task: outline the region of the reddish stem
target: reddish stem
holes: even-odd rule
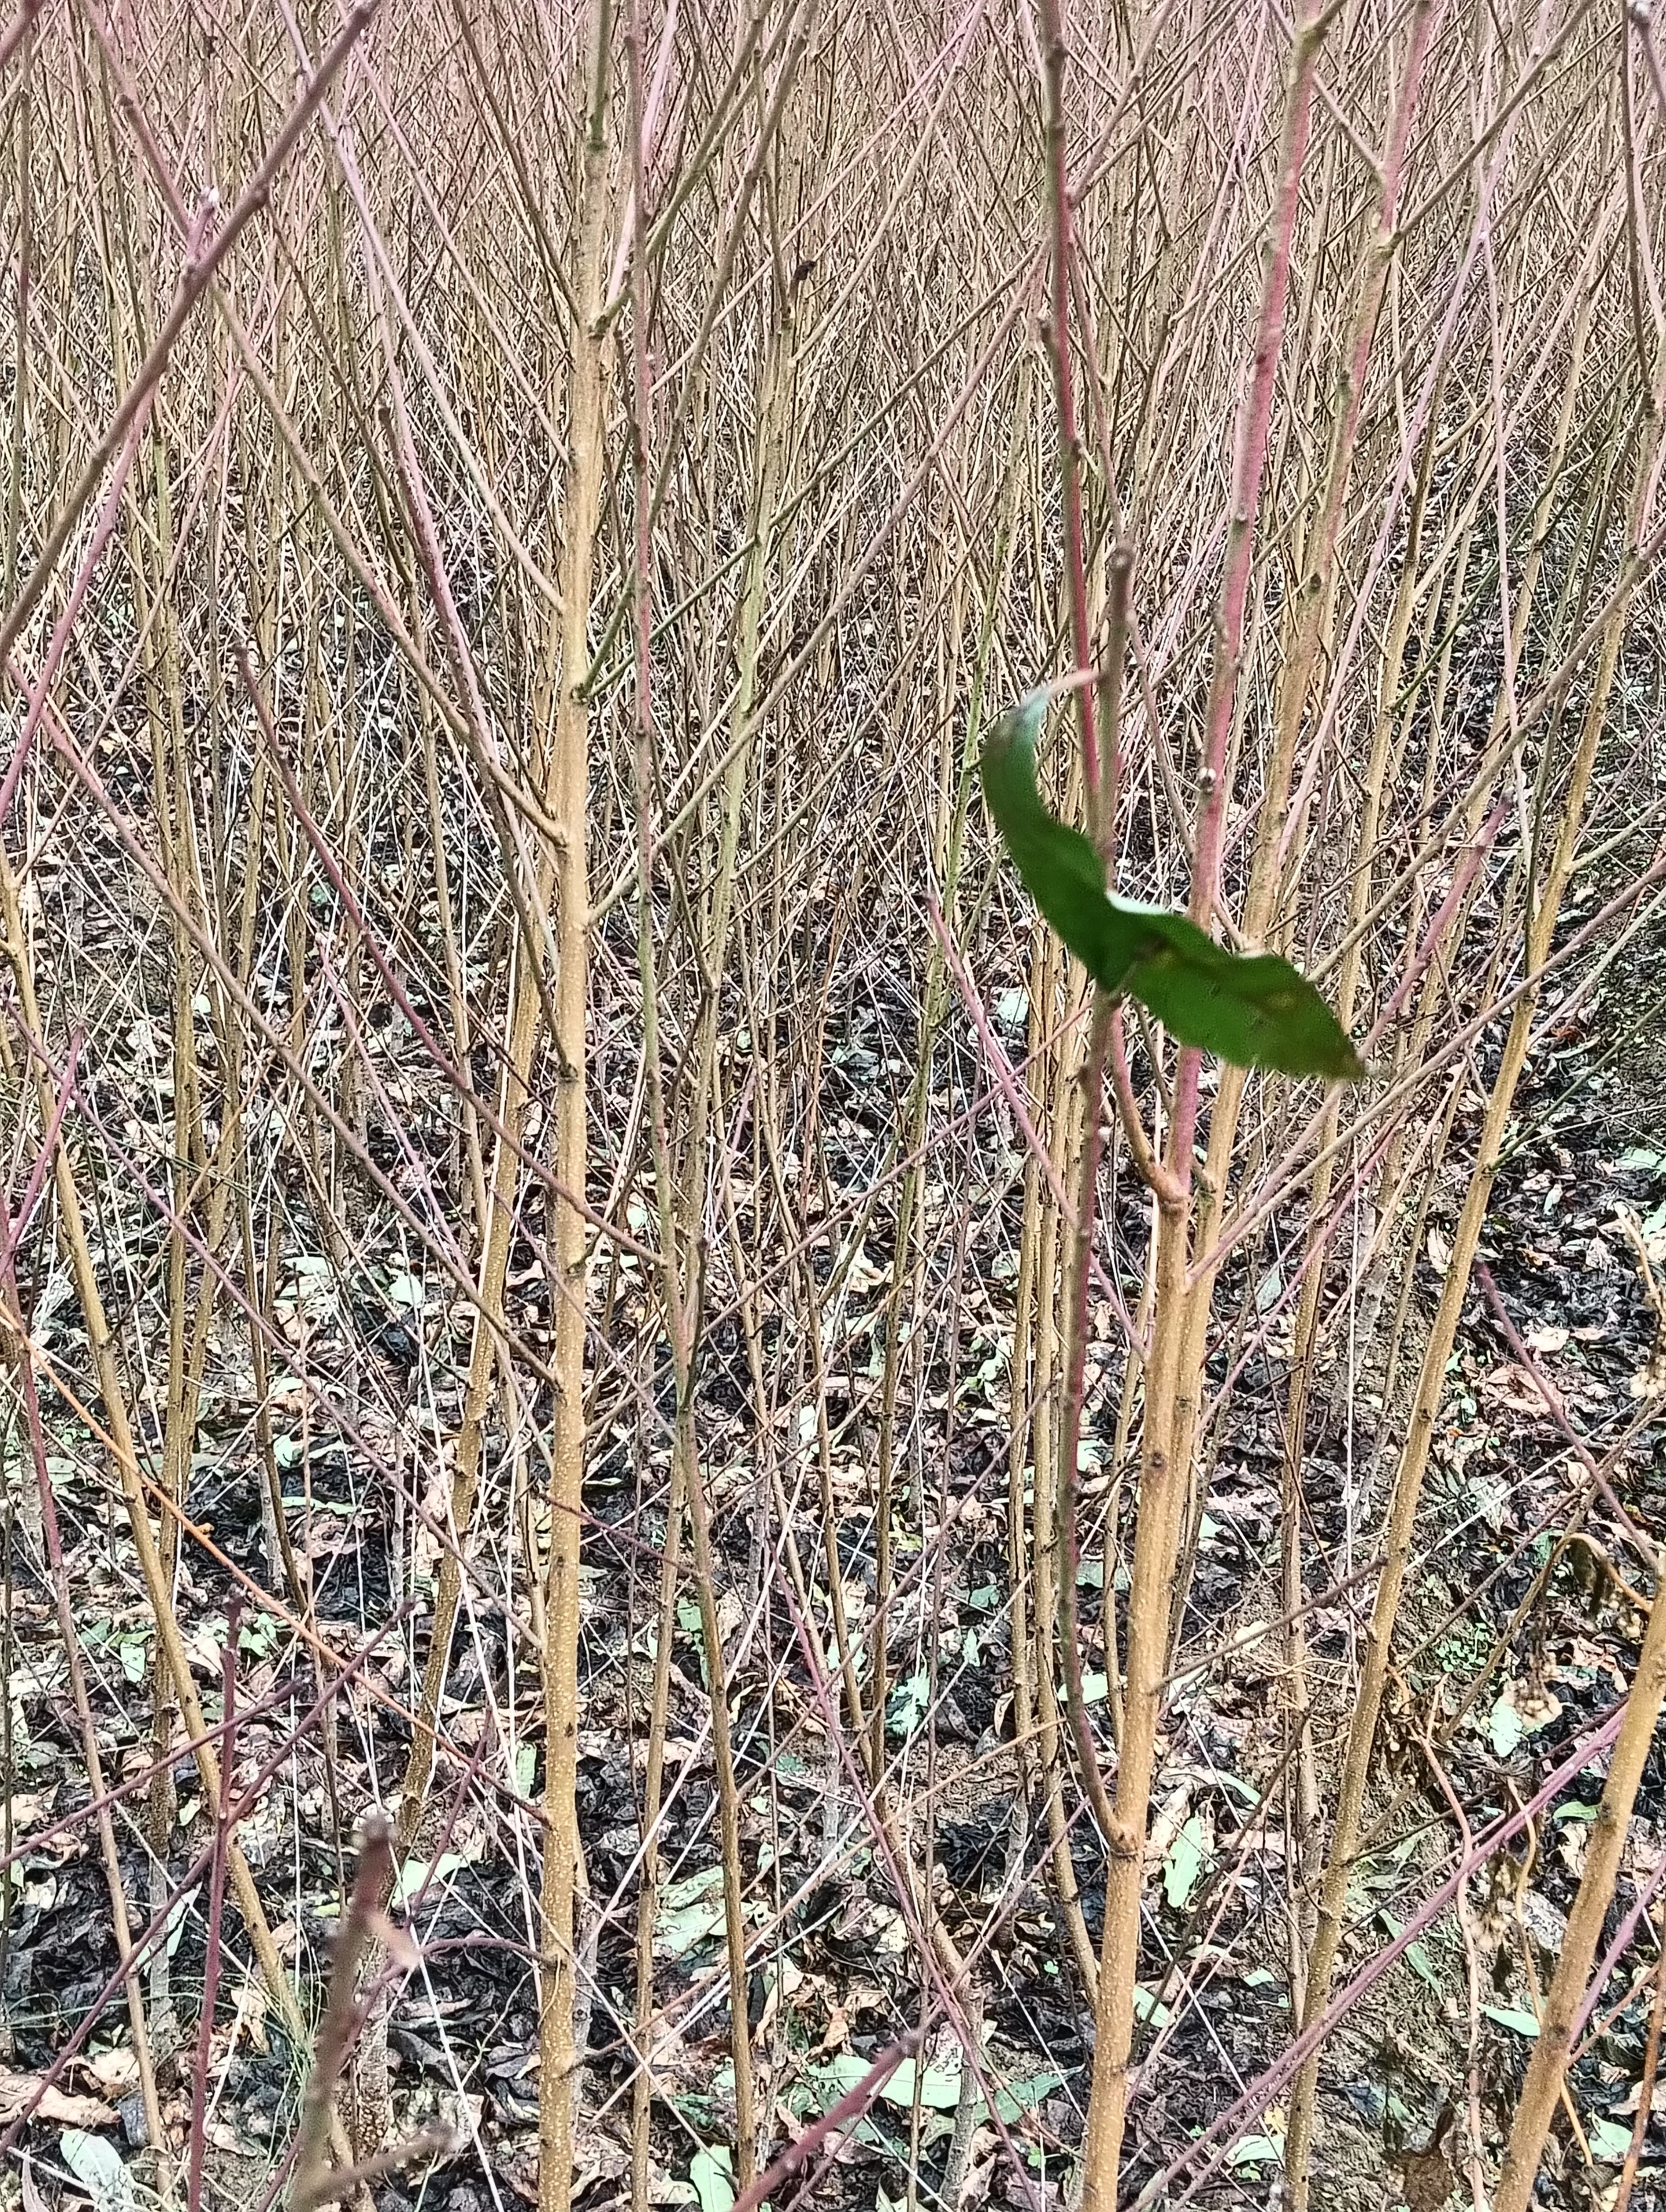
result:
[[[43,0],[23,0],[16,15],[0,38],[0,69],[3,68],[27,33],[40,13]]]
[[[1623,1701],[1553,1771],[1532,1799],[1500,1819],[1460,1860],[1394,1940],[1381,1951],[1332,2000],[1323,2014],[1183,2151],[1146,2183],[1131,2205],[1130,2212],[1148,2212],[1159,2203],[1170,2212],[1192,2201],[1218,2169],[1244,2130],[1260,2118],[1308,2058],[1447,1907],[1468,1878],[1518,1835],[1619,1734],[1626,1711]],[[1217,2144],[1213,2155],[1178,2195],[1167,2192],[1201,2153]]]
[[[72,1037],[55,1105],[22,1198],[15,1215],[5,1224],[3,1239],[0,1241],[0,1279],[9,1276],[51,1168],[68,1104],[75,1091],[76,1069],[85,1031],[78,1028]]]
[[[1087,593],[1080,475],[1080,459],[1070,349],[1069,308],[1073,250],[1072,210],[1067,170],[1063,88],[1066,51],[1060,0],[1041,0],[1047,149],[1053,239],[1050,295],[1051,345],[1056,391],[1066,560],[1075,668],[1085,676],[1091,665],[1091,641]],[[1092,685],[1085,681],[1076,688],[1090,831],[1097,844],[1101,834],[1101,775]]]
[[[919,2051],[921,2037],[917,2029],[908,2032],[885,2050],[861,2079],[806,2130],[774,2164],[749,2186],[733,2207],[733,2212],[755,2212],[779,2186],[798,2171],[829,2136],[861,2117],[903,2061]]]
[[[1241,666],[1256,529],[1268,447],[1277,368],[1288,296],[1292,248],[1321,40],[1319,25],[1310,21],[1297,34],[1295,78],[1287,114],[1268,276],[1257,329],[1250,384],[1239,418],[1230,525],[1200,781],[1201,794],[1195,839],[1190,915],[1201,927],[1210,927],[1219,893],[1234,704]],[[1189,1185],[1199,1108],[1201,1054],[1189,1047],[1179,1054],[1169,1150],[1170,1170],[1183,1189]]]
[[[271,147],[217,236],[187,259],[173,303],[149,349],[45,539],[33,570],[0,624],[0,665],[7,660],[49,580],[82,511],[107,465],[149,404],[195,307],[246,225],[267,204],[272,186],[320,102],[374,15],[378,0],[358,0],[271,143]]]

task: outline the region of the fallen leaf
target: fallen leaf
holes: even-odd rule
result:
[[[961,2085],[960,2052],[957,2050],[949,2057],[928,2065],[919,2075],[919,2096],[921,2106],[938,2111],[953,2110],[959,2102]],[[908,2109],[913,2106],[915,2090],[916,2063],[912,2057],[905,2057],[877,2094],[888,2103]]]
[[[138,2086],[140,2076],[137,2054],[130,2048],[123,2046],[94,2055],[82,2062],[83,2070],[99,2087],[111,2096],[119,2098]]]
[[[1618,2165],[1625,2160],[1630,2146],[1632,2130],[1600,2118],[1590,2120],[1587,2125],[1587,2136],[1593,2156],[1603,2163]]]
[[[698,2150],[691,2161],[689,2178],[702,2212],[728,2212],[737,2200],[730,2168],[730,2154],[727,2149],[721,2147]]]
[[[493,2168],[499,2177],[524,2201],[535,2204],[539,2202],[538,2155],[538,2145],[536,2133],[528,2133],[500,2145],[493,2154]]]
[[[1205,1813],[1194,1813],[1189,1817],[1168,1851],[1163,1863],[1163,1881],[1165,1899],[1172,1911],[1184,1910],[1213,1851],[1213,1822]]]
[[[1435,2122],[1426,2144],[1420,2149],[1402,2151],[1394,2161],[1400,2170],[1402,2193],[1410,2212],[1441,2212],[1456,2183],[1456,2172],[1444,2146],[1455,2120],[1454,2107],[1449,2100]]]
[[[1630,1376],[1628,1387],[1631,1398],[1639,1401],[1666,1394],[1666,1337],[1662,1337],[1648,1361]]]
[[[66,2166],[92,2197],[95,2212],[135,2212],[137,2199],[131,2176],[113,2146],[101,2137],[70,2126],[59,2137],[59,2151]]]
[[[1548,1692],[1514,1680],[1506,1684],[1492,1709],[1487,1723],[1488,1735],[1494,1753],[1503,1759],[1511,1757],[1526,1735],[1542,1729],[1561,1714],[1561,1702]]]
[[[1633,2081],[1623,2097],[1608,2107],[1611,2112],[1622,2116],[1634,2117],[1640,2100],[1642,2085],[1640,2079]],[[1651,2116],[1655,2118],[1666,2118],[1666,2076],[1657,2076],[1652,2092],[1651,2102]]]
[[[597,2126],[581,2124],[576,2135],[574,2153],[573,2195],[576,2195],[599,2180],[617,2180],[628,2171],[630,2162],[630,2151],[604,2130]]]
[[[74,2128],[113,2127],[119,2117],[112,2107],[94,2096],[69,2094],[53,2084],[46,2086],[33,2117]],[[14,2119],[41,2087],[41,2075],[0,2069],[0,2124]]]
[[[1530,1371],[1516,1363],[1505,1362],[1482,1379],[1480,1393],[1486,1401],[1525,1413],[1544,1416],[1547,1411],[1546,1395]]]

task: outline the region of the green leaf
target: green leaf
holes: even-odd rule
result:
[[[407,1909],[429,1882],[441,1884],[467,1866],[468,1861],[463,1854],[447,1850],[431,1863],[415,1857],[406,1859],[400,1869],[392,1893],[392,1904],[400,1910]]]
[[[927,1674],[921,1672],[905,1679],[893,1691],[887,1703],[887,1724],[891,1734],[910,1737],[921,1723],[928,1707],[930,1696],[930,1679]]]
[[[1202,1873],[1207,1855],[1207,1836],[1202,1820],[1195,1814],[1189,1818],[1174,1839],[1164,1859],[1163,1877],[1165,1899],[1172,1910],[1183,1911]]]
[[[960,2055],[957,2052],[952,2062],[928,2065],[920,2077],[920,2100],[923,2107],[944,2111],[954,2109],[959,2101],[961,2081]],[[911,2057],[903,2059],[878,2094],[889,2103],[904,2108],[911,2107],[915,2098],[916,2062]]]
[[[1353,1046],[1319,994],[1286,961],[1275,955],[1240,956],[1219,945],[1183,913],[1108,896],[1101,859],[1088,837],[1049,814],[1036,788],[1036,747],[1049,697],[1044,688],[1030,693],[993,726],[984,744],[980,768],[986,799],[1018,873],[1045,919],[1106,992],[1140,999],[1181,1043],[1207,1050],[1235,1065],[1272,1068],[1292,1074],[1357,1080],[1365,1071]]]
[[[737,2200],[731,2172],[731,2156],[727,2148],[719,2147],[698,2150],[690,2164],[689,2178],[702,2212],[728,2212]]]
[[[1587,2137],[1593,2156],[1603,2163],[1620,2164],[1625,2160],[1630,2147],[1632,2130],[1629,2127],[1621,2127],[1613,2121],[1599,2118],[1587,2123]]]
[[[844,2051],[833,2055],[824,2067],[815,2069],[824,2079],[822,2086],[826,2098],[824,2111],[860,2085],[870,2072],[873,2062],[855,2052]]]
[[[1284,2155],[1282,2142],[1264,2133],[1242,2136],[1231,2147],[1226,2154],[1228,2163],[1236,2168],[1241,2166],[1281,2162]]]
[[[1414,1941],[1408,1948],[1405,1955],[1408,1961],[1428,1987],[1438,1994],[1441,1994],[1441,1986],[1426,1947],[1420,1942]],[[1391,1936],[1396,1938],[1402,1934],[1403,1924],[1386,1911],[1380,1911],[1378,1917]]]
[[[78,2129],[65,2129],[59,2136],[58,2148],[65,2165],[90,2195],[96,2212],[132,2212],[137,2202],[133,2180],[114,2148],[101,2138]]]
[[[995,2104],[998,2114],[1008,2127],[1018,2125],[1025,2112],[1037,2109],[1053,2092],[1063,2086],[1064,2077],[1057,2072],[1044,2070],[1030,2076],[1018,2078],[996,2089]]]
[[[1486,2016],[1517,2034],[1528,2039],[1536,2039],[1540,2032],[1539,2021],[1532,2013],[1520,2009],[1484,2005],[1480,2008]]]
[[[723,1929],[726,1913],[721,1897],[705,1898],[684,1907],[662,1911],[656,1917],[654,1946],[657,1954],[664,1958],[681,1958]]]
[[[277,1622],[268,1614],[256,1613],[240,1626],[238,1638],[238,1649],[258,1658],[269,1656],[276,1647],[279,1633]]]
[[[1520,1744],[1525,1733],[1523,1722],[1513,1702],[1506,1694],[1499,1698],[1493,1707],[1488,1722],[1489,1740],[1495,1754],[1502,1759],[1511,1757]]]

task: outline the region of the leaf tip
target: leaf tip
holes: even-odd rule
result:
[[[1050,696],[1049,687],[1041,686],[1032,690],[1000,715],[989,726],[982,742],[982,755],[985,760],[998,758],[1020,741],[1034,747],[1045,718]]]

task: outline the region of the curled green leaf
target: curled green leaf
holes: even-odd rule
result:
[[[1031,692],[991,726],[982,754],[981,774],[988,805],[1022,880],[1049,925],[1104,990],[1140,1000],[1181,1043],[1208,1051],[1235,1065],[1335,1079],[1358,1080],[1365,1072],[1356,1051],[1320,994],[1286,961],[1275,954],[1239,955],[1218,944],[1183,913],[1108,895],[1100,858],[1087,836],[1050,815],[1037,794],[1035,750],[1049,698],[1044,689]]]

